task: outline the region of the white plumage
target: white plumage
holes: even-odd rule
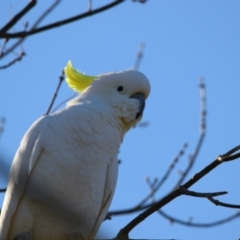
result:
[[[141,73],[131,70],[122,72],[111,73],[99,76],[83,91],[81,95],[72,101],[63,109],[53,114],[41,117],[30,128],[25,135],[16,154],[11,168],[9,180],[0,218],[0,240],[11,240],[17,236],[23,235],[22,239],[45,240],[56,240],[77,239],[73,237],[75,232],[86,239],[90,239],[94,237],[106,215],[113,196],[116,184],[118,168],[117,154],[125,133],[139,121],[144,107],[144,100],[149,96],[150,86],[148,79]]]

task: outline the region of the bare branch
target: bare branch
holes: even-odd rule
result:
[[[88,11],[91,11],[92,9],[92,1],[90,0],[88,0]]]
[[[185,188],[187,189],[193,185],[202,178],[219,165],[224,161],[220,161],[217,157],[217,159],[207,166],[202,170],[196,174],[188,181],[179,188],[176,189],[158,201],[149,208],[140,214],[119,231],[117,238],[118,238],[128,239],[128,236],[129,232],[153,213],[173,200],[181,195],[182,195],[181,190],[181,188]],[[238,147],[233,148],[237,150],[233,151],[233,149],[229,151],[232,155],[235,151],[238,151]],[[240,157],[240,156],[236,156],[238,154],[235,154],[235,160],[236,159]]]
[[[229,192],[224,191],[220,192],[215,192],[209,193],[211,192],[206,193],[202,193],[188,190],[181,187],[179,187],[180,190],[183,195],[193,196],[194,197],[207,198],[211,198],[215,196],[218,196],[227,194]]]
[[[28,5],[24,8],[9,21],[1,30],[0,28],[0,36],[1,34],[1,33],[5,33],[7,31],[17,23],[22,17],[36,5],[37,1],[36,0],[32,0],[27,4]]]
[[[6,192],[6,188],[2,189],[0,189],[0,192]]]
[[[8,41],[8,39],[4,39],[4,40],[0,53],[0,59],[3,54],[5,48]]]
[[[222,158],[227,157],[231,155],[239,150],[240,150],[240,145],[237,146],[226,153],[221,156]]]
[[[225,162],[234,160],[240,156],[240,152],[238,153],[233,155],[227,156],[221,156],[217,157],[219,158],[219,161]],[[236,148],[236,152],[238,150],[240,150],[239,148],[237,150]]]
[[[36,21],[32,26],[30,29],[31,30],[35,29],[46,16],[60,3],[60,0],[55,0],[43,13]],[[22,38],[21,38],[5,51],[0,53],[0,59],[6,56],[10,53],[17,47],[21,44],[22,44],[25,39],[24,37]]]
[[[206,88],[203,79],[200,79],[199,89],[200,91],[200,135],[196,146],[194,151],[192,155],[189,156],[189,163],[187,167],[183,173],[182,173],[180,178],[174,188],[177,188],[185,179],[188,174],[192,168],[196,160],[202,146],[203,141],[205,137],[206,127]]]
[[[48,115],[50,112],[56,98],[61,85],[64,79],[64,69],[59,77],[59,81],[56,89],[51,101],[47,111],[45,114],[46,115]]]
[[[173,160],[168,169],[164,175],[155,186],[152,192],[141,201],[137,206],[137,207],[141,207],[142,206],[151,198],[153,194],[155,194],[167,179],[177,163],[178,163],[179,159],[183,156],[188,145],[185,143],[178,153],[176,157]]]
[[[161,210],[158,210],[158,213],[162,215],[164,217],[168,219],[171,223],[175,223],[186,226],[192,227],[207,228],[217,226],[223,224],[224,224],[233,220],[239,217],[240,215],[240,211],[226,218],[212,222],[208,223],[194,223],[190,221],[187,221],[176,218],[171,216],[167,214]]]
[[[60,2],[60,0],[55,0],[40,16],[36,21],[31,28],[31,30],[35,29],[43,20],[47,15],[53,11]]]
[[[174,168],[176,164],[184,153],[187,147],[187,144],[185,143],[182,148],[179,152],[177,156],[173,159],[173,161],[170,165],[164,176],[160,179],[158,183],[156,182],[154,186],[154,190],[141,201],[134,207],[128,208],[128,209],[109,211],[107,214],[106,220],[107,219],[111,219],[112,216],[115,216],[127,214],[138,212],[145,209],[146,209],[153,205],[151,204],[146,204],[146,203],[156,192],[162,185],[166,180],[171,172]]]
[[[134,68],[132,69],[137,71],[139,68],[141,61],[143,57],[144,47],[145,49],[145,43],[141,43],[140,42],[139,47],[136,58],[135,63],[133,67]]]
[[[16,57],[8,63],[2,66],[0,66],[0,70],[5,69],[11,66],[18,61],[21,61],[24,55],[25,56],[26,55],[24,51],[23,51],[19,54],[20,55]]]
[[[219,165],[224,162],[227,162],[228,160],[225,161],[223,158],[219,157],[217,157],[212,163],[207,166],[202,170],[198,173],[194,175],[191,179],[184,184],[183,183],[182,187],[187,189],[193,185],[199,180],[206,175],[215,168]],[[229,157],[230,158],[232,156],[233,159],[230,160],[235,160],[240,157],[240,155],[238,154],[232,155],[234,153],[239,150],[240,150],[240,145],[238,145],[238,146],[232,149],[226,153],[224,154],[225,158]],[[226,154],[229,153],[229,155]]]
[[[0,38],[22,38],[45,31],[62,26],[81,19],[88,17],[107,10],[125,1],[123,0],[116,0],[118,1],[113,1],[113,2],[101,7],[91,11],[88,11],[86,12],[72,17],[59,21],[46,25],[42,27],[36,28],[29,31],[22,31],[14,33],[7,33],[1,32],[0,34]]]
[[[140,206],[135,207],[131,207],[127,209],[121,210],[110,211],[108,212],[106,218],[104,219],[111,219],[112,216],[116,216],[120,215],[129,214],[141,211],[142,210],[146,209],[152,206],[152,204],[146,204],[146,205],[139,207]]]
[[[132,0],[132,2],[147,3],[146,2],[148,1],[146,0]]]
[[[208,197],[208,200],[215,204],[216,206],[220,206],[230,208],[238,208],[239,210],[240,206],[240,205],[230,204],[222,202],[220,202],[220,201],[213,198],[213,196],[209,196],[211,197]]]

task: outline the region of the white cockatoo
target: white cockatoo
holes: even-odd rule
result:
[[[118,170],[118,163],[117,156],[120,145],[126,132],[140,120],[143,112],[146,100],[150,92],[150,84],[145,75],[137,71],[131,70],[109,73],[94,77],[85,75],[77,71],[72,66],[69,61],[65,69],[67,83],[73,89],[81,93],[78,97],[68,103],[66,107],[52,114],[43,116],[32,125],[25,135],[15,156],[10,172],[9,181],[0,217],[0,240],[64,240],[93,239],[105,217],[112,199],[116,185]]]

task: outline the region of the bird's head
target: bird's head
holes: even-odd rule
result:
[[[92,97],[102,102],[103,101],[109,105],[113,111],[115,116],[120,119],[126,131],[135,126],[137,122],[141,120],[142,116],[145,106],[145,102],[149,95],[150,91],[150,85],[149,81],[145,75],[137,71],[132,70],[128,70],[119,72],[115,72],[103,74],[95,77],[91,76],[87,76],[75,70],[69,62],[65,69],[66,79],[68,86],[75,90],[82,93],[83,96]]]

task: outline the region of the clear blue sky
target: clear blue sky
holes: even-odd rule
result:
[[[32,123],[46,111],[58,81],[58,76],[68,60],[72,60],[75,67],[91,75],[118,70],[124,70],[132,67],[135,60],[137,49],[140,42],[145,42],[146,46],[140,69],[151,81],[152,91],[148,101],[143,121],[150,121],[148,128],[137,128],[128,133],[121,148],[120,157],[122,163],[119,168],[119,178],[111,210],[122,209],[133,206],[150,192],[144,180],[145,176],[152,178],[162,176],[185,141],[189,144],[187,152],[164,186],[157,194],[156,198],[163,196],[173,187],[179,177],[176,170],[183,170],[188,162],[187,156],[193,151],[199,135],[199,78],[204,76],[207,89],[207,132],[203,147],[196,163],[188,178],[208,164],[218,155],[239,144],[240,124],[240,113],[239,109],[240,97],[240,1],[235,0],[225,1],[221,0],[205,1],[201,0],[187,1],[183,0],[179,1],[156,0],[141,4],[128,1],[112,9],[105,12],[69,25],[29,37],[22,46],[27,54],[22,61],[6,70],[0,72],[0,116],[5,116],[7,120],[4,133],[0,142],[0,154],[6,157],[6,163],[9,167],[23,135]],[[170,223],[155,213],[131,232],[130,238],[139,238],[215,239],[222,240],[239,238],[239,219],[226,224],[211,228],[190,228]],[[219,167],[190,189],[192,190],[206,192],[227,190],[229,194],[217,199],[240,205],[239,173],[240,159]],[[233,214],[236,210],[217,207],[206,200],[188,197],[181,197],[163,208],[164,210],[176,217],[187,221],[191,215],[195,222],[207,223]],[[42,25],[60,19],[83,12],[87,9],[87,1],[62,1],[56,10],[43,21]],[[19,11],[28,1],[7,0],[1,2],[0,20],[1,26],[15,13]],[[103,223],[102,229],[108,232],[108,237],[114,237],[118,231],[135,216],[134,214],[111,219]],[[47,6],[48,1],[39,1],[36,7],[14,27],[14,31],[22,30],[25,21],[32,22]],[[59,93],[55,106],[71,95],[72,91],[64,83]],[[6,187],[6,179],[1,175],[0,180],[0,187]],[[108,1],[93,1],[94,8]],[[12,55],[0,62],[0,66],[15,56]],[[1,202],[4,194],[0,195]]]

